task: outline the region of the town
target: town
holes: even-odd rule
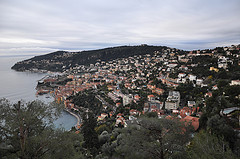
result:
[[[212,49],[189,51],[182,51],[178,49],[168,48],[156,51],[152,54],[138,55],[126,58],[121,58],[109,61],[103,61],[99,60],[95,63],[89,65],[73,66],[56,75],[51,75],[44,78],[40,83],[37,94],[51,93],[58,103],[64,103],[66,109],[80,117],[83,112],[98,110],[100,111],[94,113],[97,119],[98,125],[102,125],[111,118],[111,127],[127,127],[129,123],[135,122],[140,115],[154,115],[160,118],[178,118],[183,122],[190,125],[197,131],[199,127],[199,120],[206,106],[206,100],[213,95],[213,92],[218,90],[221,83],[225,83],[230,86],[240,85],[239,74],[234,74],[234,69],[240,66],[239,55],[240,49],[240,45],[233,45],[231,46]],[[98,107],[82,105],[74,99],[85,94],[92,94],[94,99],[99,101]],[[235,105],[230,108],[221,109],[221,114],[230,117],[235,111],[239,111],[239,106]],[[80,120],[75,127],[77,134],[82,126]],[[239,123],[240,119],[238,114],[237,126],[235,128],[239,130]],[[238,100],[240,98],[240,94],[234,97]],[[228,97],[227,92],[224,92],[226,97]],[[63,68],[68,68],[64,65]]]

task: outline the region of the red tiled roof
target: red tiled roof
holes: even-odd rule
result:
[[[187,116],[183,119],[181,120],[184,121],[187,123],[191,123],[191,124],[194,128],[194,130],[197,130],[199,127],[199,118],[190,116]]]
[[[152,95],[148,95],[148,97],[155,97],[155,96],[151,94]]]

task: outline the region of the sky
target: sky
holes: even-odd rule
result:
[[[220,46],[229,46],[233,44],[240,44],[240,0],[0,0],[0,56],[11,55],[35,55],[44,54],[59,50],[79,51],[97,49],[125,45],[137,45],[144,44],[162,46],[167,46],[187,50],[213,48]]]

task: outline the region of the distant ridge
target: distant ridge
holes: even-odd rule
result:
[[[207,53],[220,52],[224,52],[224,48],[228,47],[217,47],[214,49],[196,50],[190,51],[186,51],[165,46],[152,46],[143,44],[136,46],[125,46],[111,47],[102,49],[85,51],[72,52],[68,51],[58,51],[43,55],[38,56],[22,61],[16,63],[12,68],[17,71],[34,71],[38,72],[40,71],[65,72],[63,71],[76,66],[94,64],[99,61],[104,61],[106,62],[111,60],[115,60],[121,58],[126,58],[131,57],[137,55],[144,55],[148,54],[152,55],[157,52],[161,54],[164,50],[170,53],[170,49],[174,53],[181,55],[186,54],[191,52],[194,53],[200,52],[201,53],[205,52]],[[233,45],[230,47],[240,47],[240,43],[239,45]]]
[[[143,44],[145,45],[133,46],[125,46],[113,47],[95,50],[85,51],[74,52],[62,51],[58,51],[44,55],[36,56],[27,60],[22,61],[15,64],[12,68],[13,69],[19,71],[24,71],[37,69],[38,70],[44,70],[58,72],[62,72],[64,67],[66,68],[77,65],[86,65],[93,64],[100,60],[101,61],[107,61],[116,59],[121,58],[127,58],[131,56],[137,55],[154,54],[155,51],[160,51],[164,49],[168,49],[170,47],[162,46],[151,46],[147,45]]]

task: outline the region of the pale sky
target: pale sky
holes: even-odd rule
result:
[[[187,50],[209,48],[213,48],[217,46],[228,46],[234,44],[240,44],[240,0],[0,0],[0,55],[24,55],[43,54],[58,50],[88,50],[125,45],[137,45],[141,44],[158,45],[162,45]]]

